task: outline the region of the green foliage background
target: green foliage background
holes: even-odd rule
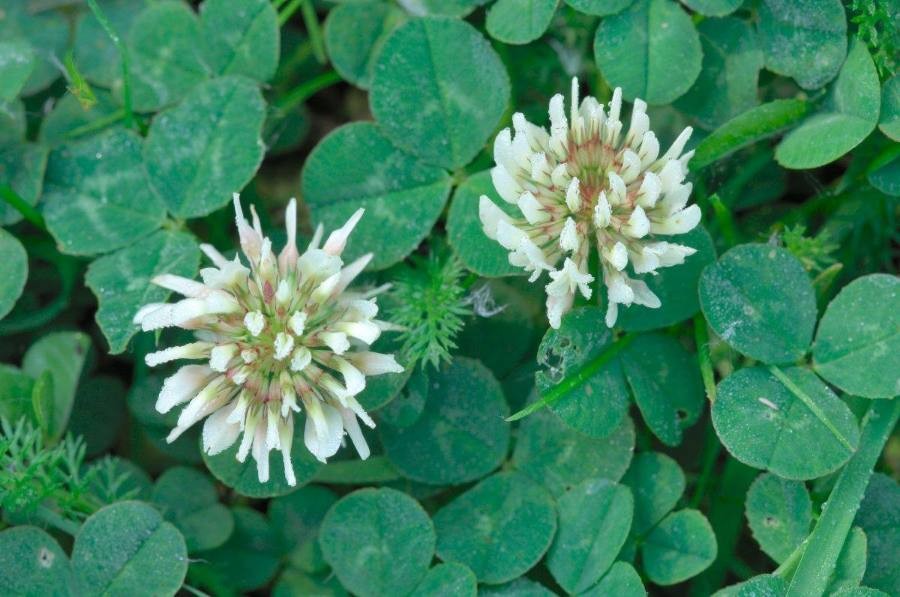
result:
[[[900,9],[888,0],[215,0],[0,0],[0,574],[0,594],[98,594],[457,595],[900,595],[900,444],[893,432],[900,413],[900,281],[896,278],[900,184]],[[148,371],[142,357],[179,334],[139,335],[130,321],[139,306],[169,297],[148,281],[158,273],[197,274],[202,241],[228,252],[235,246],[230,200],[236,190],[254,205],[274,238],[288,197],[300,197],[304,234],[320,223],[334,228],[362,205],[367,213],[348,244],[347,259],[374,250],[367,282],[397,282],[382,310],[410,330],[385,341],[405,358],[408,370],[373,382],[359,399],[379,423],[368,437],[374,456],[359,462],[346,452],[322,467],[295,441],[294,465],[302,487],[289,488],[278,474],[262,485],[228,454],[201,456],[197,429],[167,445],[172,419],[153,410],[164,374]],[[663,147],[686,125],[695,127],[690,176],[704,225],[678,241],[698,249],[685,265],[646,278],[663,308],[629,307],[609,331],[597,304],[579,303],[556,330],[546,330],[541,286],[528,285],[481,229],[476,206],[481,193],[496,198],[489,178],[492,139],[517,110],[544,124],[548,99],[575,77],[603,103],[620,86],[627,101],[643,98]]]

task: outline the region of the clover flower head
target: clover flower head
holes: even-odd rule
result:
[[[292,198],[286,212],[287,244],[277,256],[273,251],[271,240],[263,235],[258,217],[251,206],[253,226],[245,219],[236,193],[234,203],[241,248],[250,267],[237,256],[230,261],[209,244],[200,247],[214,265],[200,270],[202,282],[167,274],[155,277],[152,283],[185,296],[178,302],[145,305],[133,319],[145,332],[173,326],[193,331],[197,341],[147,354],[146,361],[150,367],[178,359],[196,359],[204,363],[184,365],[164,382],[155,407],[162,414],[186,402],[167,441],[171,442],[203,418],[202,447],[209,454],[221,453],[241,438],[236,458],[243,463],[250,453],[256,462],[260,483],[269,479],[269,451],[282,452],[286,481],[291,485],[297,484],[290,457],[295,415],[305,408],[304,442],[309,451],[323,462],[338,451],[346,432],[363,460],[370,454],[357,419],[372,428],[375,424],[355,398],[366,386],[366,376],[403,371],[393,356],[366,350],[389,325],[375,319],[378,309],[374,296],[385,288],[360,293],[347,288],[373,257],[370,253],[345,266],[340,256],[364,210],[358,210],[344,226],[332,232],[320,249],[323,230],[320,225],[305,253],[299,254],[296,245],[296,203]]]
[[[658,139],[650,129],[645,102],[638,99],[634,102],[629,129],[623,134],[621,89],[616,88],[607,109],[590,95],[579,102],[577,78],[573,78],[570,113],[567,118],[562,94],[555,95],[549,103],[550,131],[531,123],[520,113],[513,115],[513,132],[508,128],[500,132],[494,142],[495,167],[491,171],[494,187],[503,200],[515,206],[522,217],[511,217],[485,196],[480,197],[479,214],[485,234],[509,251],[509,262],[532,273],[529,280],[534,283],[546,270],[551,281],[546,285],[547,315],[551,326],[558,329],[562,315],[572,307],[576,292],[590,299],[594,277],[587,269],[592,238],[595,242],[604,284],[608,291],[607,326],[614,326],[620,305],[638,304],[657,309],[661,301],[642,280],[631,278],[626,268],[630,265],[634,274],[655,273],[658,268],[681,264],[696,249],[661,240],[657,237],[687,233],[698,224],[701,214],[697,205],[686,206],[693,185],[684,181],[692,152],[681,154],[692,131],[688,126],[661,157]]]

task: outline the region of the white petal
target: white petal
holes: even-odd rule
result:
[[[693,229],[699,222],[701,218],[701,213],[698,205],[691,205],[683,210],[672,215],[660,222],[653,222],[650,227],[651,232],[655,234],[663,234],[672,235],[683,234]]]
[[[285,478],[289,486],[296,486],[296,479],[291,456],[294,428],[293,417],[289,415],[279,421],[279,426],[280,450],[282,455]]]
[[[205,365],[187,365],[182,367],[174,374],[165,380],[156,403],[156,410],[163,414],[167,413],[175,406],[191,399],[206,385],[213,374],[212,370]]]
[[[401,373],[405,369],[395,361],[394,355],[384,354],[375,352],[363,351],[349,354],[346,358],[352,362],[359,369],[366,375],[371,376],[380,375],[388,373]]]
[[[290,367],[291,370],[297,372],[301,371],[311,362],[312,358],[310,350],[304,346],[298,346],[295,350],[292,356]]]
[[[580,189],[580,183],[578,178],[576,177],[571,179],[566,191],[566,204],[571,212],[576,212],[580,210],[582,203]]]
[[[616,243],[611,250],[605,250],[603,254],[606,259],[616,270],[621,271],[626,267],[628,260],[628,252],[624,244],[620,242],[616,242]]]
[[[274,351],[275,349],[274,358],[279,361],[283,360],[289,356],[293,350],[295,341],[293,336],[284,332],[279,332],[276,336],[274,343]]]
[[[233,405],[219,409],[208,417],[204,423],[202,433],[202,440],[204,451],[210,455],[215,455],[223,451],[232,446],[240,434],[240,424],[236,423],[231,423],[227,420],[237,405],[237,401],[234,401]]]
[[[636,205],[626,225],[622,227],[622,232],[630,237],[640,239],[647,235],[650,230],[651,224],[646,214],[641,206]]]
[[[497,240],[502,246],[508,250],[514,250],[518,249],[522,242],[528,239],[528,235],[523,231],[518,228],[511,223],[501,220],[497,226]]]
[[[266,442],[267,433],[265,425],[258,425],[253,439],[252,450],[252,455],[257,465],[258,479],[260,483],[268,483],[270,470],[269,463],[269,453],[271,449]]]
[[[205,301],[201,299],[192,299],[188,298],[174,303],[164,305],[157,309],[143,315],[141,325],[143,331],[150,331],[167,327],[179,326],[194,319],[201,317],[209,312]]]
[[[308,317],[306,313],[302,311],[297,311],[292,314],[289,320],[289,326],[296,336],[300,337],[304,334],[306,321]]]
[[[324,343],[335,353],[339,355],[344,353],[349,349],[350,345],[346,334],[338,331],[334,332],[322,332],[318,335]]]
[[[365,212],[364,208],[359,208],[342,227],[334,231],[330,234],[323,247],[323,251],[329,254],[337,256],[342,253],[346,245],[349,236]]]
[[[499,165],[491,169],[491,176],[494,188],[503,200],[509,203],[515,203],[522,192],[522,188],[509,173],[506,167]]]
[[[661,193],[661,183],[659,178],[655,173],[647,171],[644,176],[637,195],[637,204],[646,209],[653,208],[656,204]]]
[[[171,274],[164,274],[153,277],[151,281],[154,284],[161,287],[178,293],[189,298],[198,298],[204,296],[209,290],[204,284],[184,277]]]
[[[577,252],[580,245],[580,241],[575,222],[571,217],[567,217],[560,235],[560,246],[564,251]]]
[[[315,416],[320,418],[320,425],[317,425],[309,415],[305,423],[304,442],[307,448],[316,458],[322,462],[336,453],[340,447],[343,434],[343,427],[341,414],[336,408],[328,404],[320,404],[320,410],[316,411]]]
[[[559,328],[561,324],[561,317],[570,310],[574,299],[574,294],[568,293],[560,296],[554,296],[548,295],[546,303],[547,316],[551,327],[555,329]]]
[[[611,207],[606,196],[605,192],[601,191],[597,202],[594,209],[593,220],[595,226],[600,229],[606,228],[610,224],[612,214]]]
[[[355,260],[340,271],[339,280],[333,291],[335,295],[342,293],[365,268],[371,261],[374,255],[373,253],[368,253]]]
[[[184,345],[167,348],[163,350],[145,355],[145,363],[150,367],[180,359],[192,359],[207,358],[213,346],[210,342],[195,342]]]
[[[358,424],[355,414],[350,409],[341,409],[341,413],[344,427],[350,437],[353,444],[359,455],[360,459],[365,460],[370,456],[370,450]]]
[[[132,323],[136,325],[141,325],[142,322],[146,315],[163,307],[166,306],[166,303],[149,303],[149,304],[142,306],[138,311],[133,318]]]
[[[375,342],[381,334],[381,330],[378,325],[372,322],[360,321],[362,322],[341,322],[335,325],[335,329],[348,335],[349,336],[360,340],[367,344],[371,344]]]
[[[518,198],[517,206],[525,217],[529,224],[534,225],[548,221],[550,218],[550,214],[546,212],[541,204],[532,193],[527,191]]]
[[[486,195],[482,195],[479,200],[479,216],[483,230],[488,237],[494,240],[497,240],[497,229],[500,221],[511,222],[511,218],[491,201]]]
[[[261,333],[265,326],[265,319],[262,313],[258,311],[253,311],[246,314],[243,320],[245,326],[252,336],[257,337]]]
[[[209,353],[209,366],[214,371],[219,371],[223,373],[228,370],[228,365],[235,356],[236,358],[238,351],[238,344],[220,344],[212,349]]]
[[[296,198],[291,198],[286,209],[285,216],[285,224],[287,236],[286,244],[279,255],[278,260],[280,271],[284,274],[295,265],[298,257],[298,252],[296,244],[296,231],[297,215]]]
[[[259,258],[262,241],[261,235],[251,227],[245,218],[240,203],[240,197],[238,193],[233,193],[233,201],[236,217],[236,223],[238,230],[240,242],[243,251],[252,262],[256,262]]]

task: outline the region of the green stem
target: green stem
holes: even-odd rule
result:
[[[0,197],[23,216],[27,220],[35,226],[43,231],[47,231],[46,225],[42,215],[33,206],[29,204],[21,197],[8,185],[0,185]]]
[[[702,313],[698,313],[694,319],[694,334],[697,351],[700,370],[707,398],[711,404],[716,401],[716,388],[714,374],[714,370],[709,351],[709,339],[707,323]]]
[[[296,107],[321,90],[341,81],[340,76],[334,71],[328,71],[317,76],[301,84],[274,102],[273,103],[273,109],[283,114]]]
[[[855,448],[834,425],[824,412],[821,409],[818,404],[775,365],[769,367],[770,372],[792,393],[803,402],[806,406],[822,423],[832,434],[850,453],[854,452]]]
[[[93,132],[104,128],[125,118],[127,113],[123,108],[116,111],[68,131],[65,135],[65,139],[73,139]]]
[[[712,483],[715,465],[721,452],[722,446],[717,437],[711,418],[710,419],[707,426],[703,454],[703,461],[701,471],[698,477],[690,504],[692,508],[697,508],[703,499]]]
[[[804,541],[805,548],[791,582],[787,597],[803,596],[818,597],[824,594],[865,492],[874,467],[890,435],[900,416],[900,399],[895,398],[891,400],[874,400],[863,420],[859,448],[842,471],[811,534]]]
[[[304,21],[316,58],[320,64],[325,64],[327,60],[325,47],[321,29],[313,4],[312,0],[305,0],[302,5],[301,10]]]
[[[278,14],[278,22],[279,26],[283,26],[293,15],[300,6],[306,0],[290,0]]]
[[[78,533],[80,526],[76,523],[65,518],[56,512],[45,506],[38,506],[34,513],[39,520],[73,537]]]
[[[624,349],[636,338],[636,334],[628,333],[603,351],[593,359],[585,364],[571,376],[567,377],[544,394],[536,401],[505,419],[509,422],[519,420],[539,410],[556,402],[570,392],[581,386]]]
[[[87,0],[89,6],[95,17],[103,28],[119,52],[122,65],[123,89],[123,99],[124,117],[125,123],[128,128],[133,128],[135,121],[132,105],[132,98],[130,82],[130,71],[128,53],[124,47],[120,38],[105,15],[100,8],[96,0]]]
[[[716,220],[721,230],[723,236],[726,242],[729,247],[736,245],[739,240],[737,229],[733,216],[729,207],[724,204],[717,194],[713,194],[709,199],[711,205],[712,205]]]

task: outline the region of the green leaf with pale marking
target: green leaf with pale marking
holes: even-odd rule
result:
[[[626,416],[615,430],[605,438],[593,438],[582,434],[566,425],[550,412],[543,410],[530,415],[521,422],[511,462],[515,468],[543,486],[556,497],[582,482],[593,479],[605,479],[616,482],[625,474],[634,452],[635,430],[631,418]]]
[[[552,497],[542,488],[519,473],[503,472],[487,478],[440,509],[433,518],[437,534],[437,555],[444,561],[461,562],[473,570],[481,583],[497,584],[509,581],[523,574],[536,565],[549,547],[557,528],[557,514]],[[508,548],[515,544],[514,551]]]
[[[746,111],[758,104],[757,89],[759,71],[763,68],[764,59],[756,34],[748,23],[737,18],[706,19],[698,25],[703,51],[703,68],[697,80],[688,92],[674,103],[678,109],[695,118],[704,126],[713,128]]]
[[[900,141],[900,74],[897,74],[884,82],[882,92],[881,110],[879,122],[879,128],[885,135],[895,141]]]
[[[489,2],[491,0],[399,0],[399,4],[405,8],[410,14],[417,17],[431,15],[456,17],[461,18],[466,16],[476,9],[476,8]]]
[[[46,335],[29,347],[24,356],[22,363],[22,370],[34,378],[39,378],[44,371],[49,371],[53,384],[51,410],[47,413],[45,431],[50,438],[59,439],[65,432],[74,401],[78,384],[91,342],[89,336],[80,332],[55,332]]]
[[[642,452],[636,456],[622,480],[631,490],[634,500],[634,510],[632,535],[641,536],[649,531],[673,509],[683,494],[686,484],[685,476],[681,468],[675,460],[665,454],[653,452]]]
[[[712,409],[712,420],[720,440],[735,458],[753,467],[768,470],[783,478],[805,480],[819,477],[834,471],[844,464],[856,450],[859,439],[859,430],[853,413],[829,388],[810,371],[797,367],[781,370],[774,368],[753,367],[739,370],[720,382]]]
[[[263,158],[262,128],[265,117],[265,103],[256,85],[244,77],[228,76],[212,80],[197,87],[177,106],[156,116],[149,130],[144,147],[144,158],[151,183],[173,214],[183,219],[207,215],[231,201],[233,193],[241,190],[257,171]]]
[[[784,248],[760,244],[746,244],[735,247],[727,252],[714,264],[707,267],[701,276],[699,288],[701,308],[713,331],[726,342],[741,353],[767,363],[791,363],[803,357],[810,345],[817,315],[815,294],[809,276],[799,261]]]
[[[625,375],[644,420],[652,432],[666,445],[675,446],[681,444],[683,431],[695,423],[704,409],[705,403],[703,387],[696,355],[689,352],[674,337],[660,334],[646,334],[640,336],[622,352],[622,362]]]
[[[264,83],[274,76],[278,64],[280,44],[280,33],[276,12],[269,0],[206,0],[200,7],[200,28],[205,50],[204,57],[207,65],[215,75],[243,75]]]
[[[0,569],[3,573],[0,577],[0,593],[7,595],[64,595],[75,594],[76,590],[69,559],[56,540],[46,532],[35,526],[11,526],[0,533]]]
[[[586,14],[596,16],[606,16],[618,13],[630,6],[634,0],[565,0],[566,4],[579,11]]]
[[[0,144],[5,145],[20,142],[24,140],[26,125],[24,105],[21,100],[4,101],[0,100]]]
[[[613,564],[609,570],[598,583],[580,595],[584,597],[605,597],[614,595],[618,597],[646,597],[647,593],[640,576],[631,564],[623,561],[618,561]]]
[[[525,44],[539,38],[547,29],[556,11],[560,0],[497,0],[487,12],[486,29],[493,38],[508,44]]]
[[[18,239],[4,230],[0,228],[0,263],[4,263],[4,273],[0,280],[0,320],[10,312],[23,291],[28,277],[28,257],[24,247]]]
[[[199,248],[193,236],[182,232],[160,231],[126,248],[96,260],[89,265],[84,281],[97,298],[99,305],[96,315],[97,322],[109,345],[110,353],[117,354],[123,352],[133,336],[139,329],[132,321],[139,309],[146,304],[165,301],[171,292],[149,283],[154,276],[166,273],[192,278],[196,273],[200,258]]]
[[[649,579],[656,584],[664,586],[675,584],[695,576],[707,568],[714,560],[717,554],[717,546],[716,537],[706,517],[697,510],[685,509],[670,514],[660,522],[647,537],[642,546],[642,555],[644,571]]]
[[[598,67],[610,86],[621,87],[624,97],[629,100],[640,98],[651,104],[665,104],[677,99],[689,89],[701,72],[702,54],[700,39],[690,18],[678,4],[670,0],[636,0],[626,11],[604,19],[597,30],[594,42],[594,54]]]
[[[5,145],[0,145],[0,186],[7,185],[27,204],[33,206],[37,203],[42,191],[49,152],[46,147],[40,144],[16,141]],[[0,223],[5,225],[17,223],[22,220],[21,214],[5,201],[0,201]],[[5,132],[0,130],[0,140]],[[24,122],[22,128],[24,135]]]
[[[396,145],[431,163],[448,168],[458,168],[470,162],[483,147],[505,112],[510,92],[509,80],[502,63],[490,45],[476,29],[464,21],[439,18],[425,18],[410,21],[396,30],[385,43],[376,64],[370,97],[371,110],[385,134]]]
[[[122,74],[121,54],[91,10],[85,10],[76,24],[73,50],[75,63],[86,80],[99,86],[107,88],[112,87]],[[130,39],[131,28],[136,19],[148,5],[148,0],[98,0],[98,4],[110,26],[122,40]]]
[[[437,565],[430,569],[422,581],[411,594],[411,597],[439,597],[447,595],[462,597],[475,597],[478,592],[477,587],[477,580],[473,572],[461,563],[451,562]]]
[[[346,496],[333,506],[326,516],[320,531],[320,542],[324,556],[344,586],[354,593],[364,597],[382,595],[403,595],[413,590],[426,575],[435,550],[435,529],[427,514],[414,499],[398,491],[386,488],[376,489],[369,488],[356,491]]]
[[[547,566],[556,581],[571,594],[580,593],[593,586],[611,566],[627,538],[631,526],[634,504],[631,493],[627,487],[604,480],[590,480],[572,488],[556,501],[559,515],[559,530],[547,556]]]
[[[405,476],[416,481],[436,485],[458,484],[480,478],[496,468],[506,457],[509,441],[509,424],[503,419],[509,414],[501,387],[492,374],[479,361],[458,357],[438,372],[429,373],[429,387],[423,412],[414,422],[404,426],[394,426],[387,422],[378,427],[388,460]]]
[[[7,101],[15,99],[23,87],[35,67],[35,51],[25,38],[13,38],[0,41],[0,101]]]
[[[812,522],[812,504],[804,482],[784,479],[770,473],[764,473],[756,478],[746,494],[745,512],[751,531],[760,548],[776,562],[780,564],[796,549],[809,533]]]
[[[203,39],[198,18],[187,4],[172,0],[152,3],[137,16],[131,25],[126,48],[129,55],[130,67],[129,72],[133,107],[135,111],[146,112],[156,111],[180,101],[190,90],[210,75],[202,59]],[[112,89],[117,98],[122,98],[124,93],[122,73],[120,68],[112,84]]]
[[[897,481],[882,473],[874,473],[870,480],[854,522],[865,531],[868,543],[867,562],[864,579],[865,584],[889,594],[900,594],[900,570],[896,565],[896,556],[900,548],[900,486]]]
[[[878,121],[881,98],[881,92],[877,71],[864,43],[854,41],[839,74],[831,89],[825,108],[809,118],[785,137],[776,149],[775,156],[780,165],[792,169],[807,169],[824,165],[837,159],[861,143],[874,129]]]
[[[765,0],[760,4],[758,29],[762,46],[766,55],[766,67],[776,73],[794,78],[803,89],[815,89],[829,82],[838,72],[845,57],[847,42],[847,20],[840,0]]]
[[[302,174],[302,195],[311,209],[314,220],[323,224],[329,230],[342,226],[357,209],[364,207],[366,212],[351,236],[344,254],[345,261],[349,261],[369,252],[375,253],[370,268],[383,269],[401,260],[414,250],[428,234],[444,207],[451,185],[448,175],[439,168],[425,164],[414,157],[396,148],[374,124],[361,122],[344,125],[324,138],[307,159]]]
[[[736,10],[743,4],[743,0],[681,0],[681,2],[693,10],[703,15],[710,17],[721,17],[730,14]]]
[[[33,53],[33,65],[29,75],[18,93],[24,97],[33,95],[45,89],[59,77],[61,72],[59,65],[60,59],[64,56],[69,39],[69,24],[62,12],[54,10],[32,11],[26,2],[14,2],[3,3],[3,10],[0,14],[0,40],[7,41],[20,40],[29,44]]]
[[[165,521],[155,509],[143,502],[123,501],[100,509],[85,521],[75,538],[71,560],[82,594],[142,594],[151,586],[154,593],[174,595],[180,588],[187,572],[188,560],[184,538],[172,524]]]
[[[819,325],[813,352],[815,370],[829,382],[851,394],[869,398],[892,398],[900,394],[900,280],[895,276],[887,274],[873,274],[859,278],[844,287],[828,306]]]
[[[376,61],[386,40],[397,27],[406,21],[406,14],[390,2],[372,1],[341,3],[329,12],[324,28],[324,38],[329,57],[336,71],[346,80],[364,89],[368,89],[371,84]]]
[[[60,147],[51,154],[47,168],[44,213],[48,228],[64,252],[79,255],[91,255],[109,252],[126,246],[150,234],[159,228],[165,217],[165,205],[149,186],[141,154],[143,142],[135,133],[117,127],[101,135]]]
[[[178,528],[184,536],[189,552],[212,549],[220,546],[228,539],[234,529],[234,519],[231,511],[219,502],[216,489],[210,478],[196,469],[184,467],[174,467],[168,469],[157,479],[153,489],[151,501],[159,507],[164,517]]]

